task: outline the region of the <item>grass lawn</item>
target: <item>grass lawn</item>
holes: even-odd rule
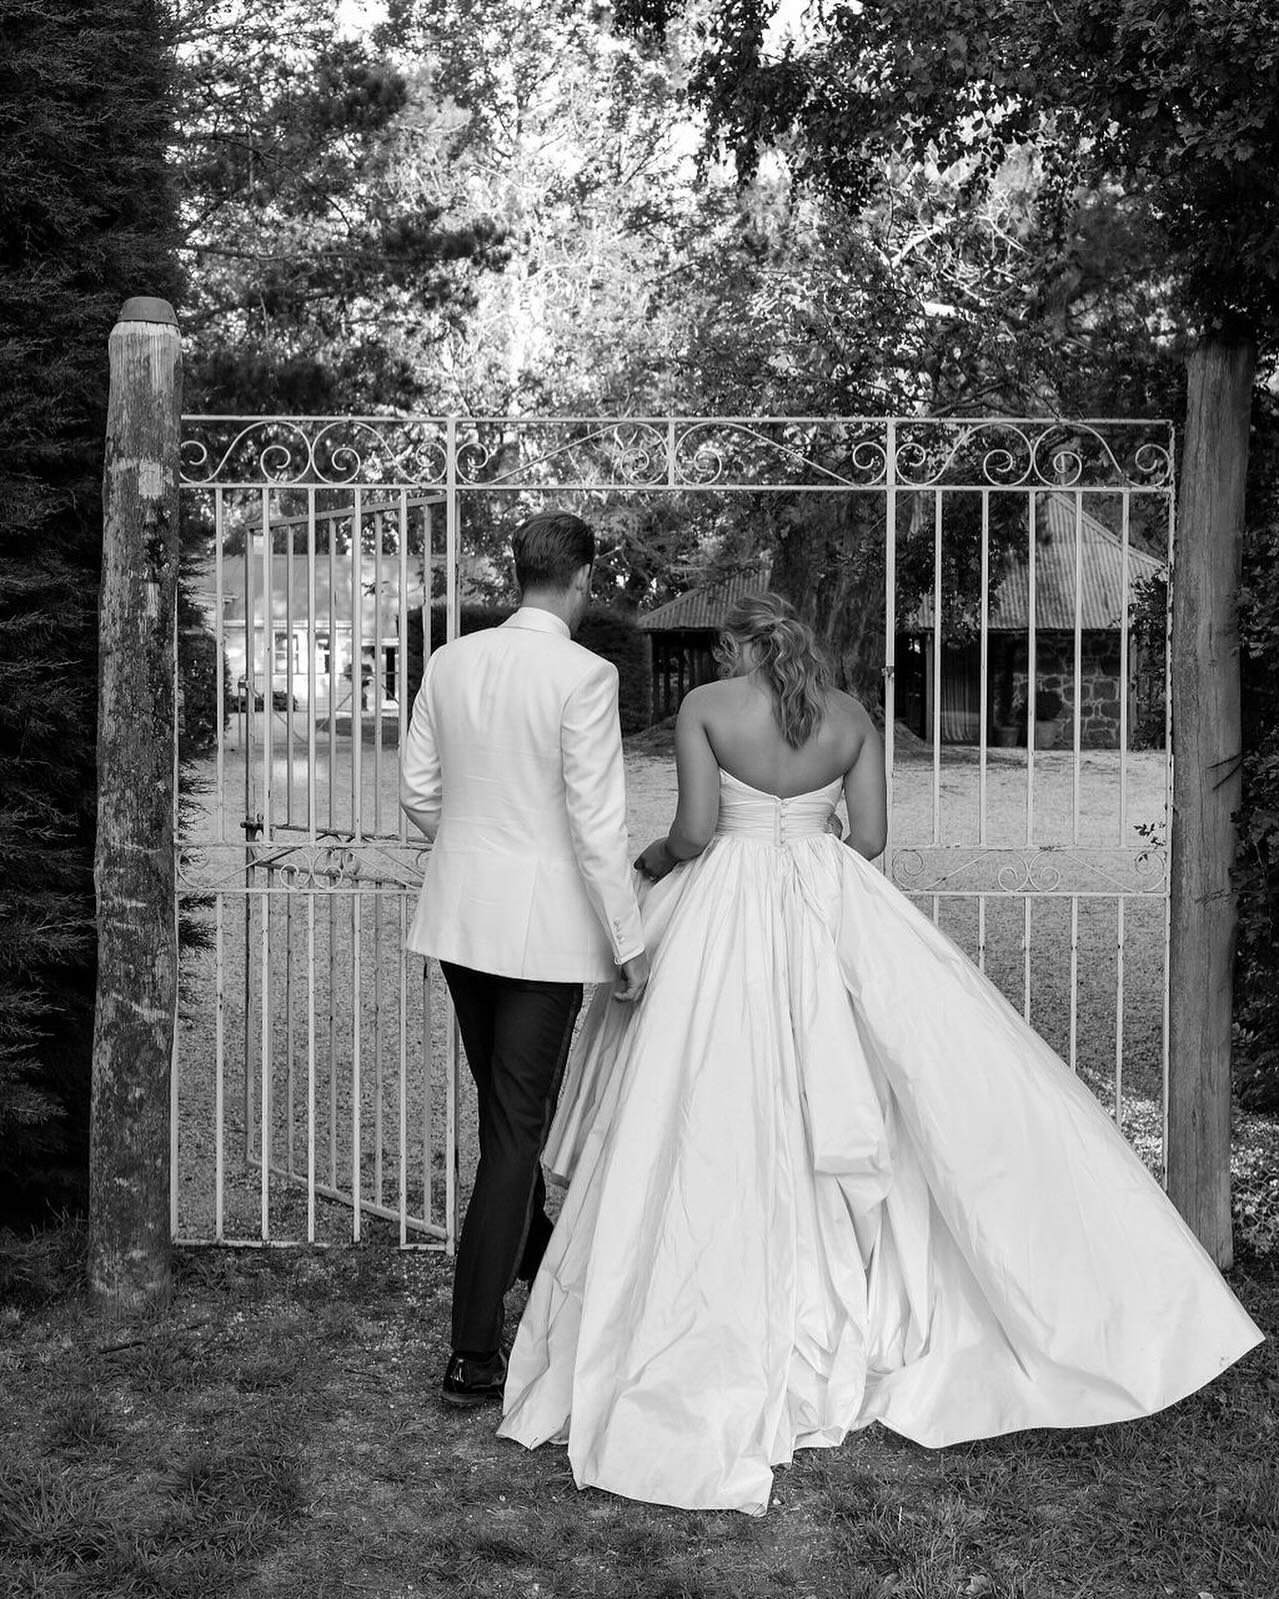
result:
[[[778,1477],[773,1506],[764,1518],[677,1512],[574,1489],[563,1450],[528,1451],[494,1438],[495,1412],[453,1413],[436,1397],[448,1322],[449,1262],[382,1249],[181,1254],[172,1309],[143,1328],[95,1324],[78,1294],[82,1232],[75,1226],[0,1253],[7,1295],[1,1318],[0,1594],[18,1596],[327,1599],[352,1596],[598,1596],[837,1599],[998,1599],[1270,1599],[1279,1589],[1279,1269],[1236,1270],[1232,1284],[1272,1339],[1203,1392],[1148,1421],[1079,1432],[1036,1433],[930,1453],[874,1427],[834,1451],[805,1451]]]

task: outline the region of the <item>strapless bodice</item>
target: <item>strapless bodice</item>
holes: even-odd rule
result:
[[[836,778],[819,789],[784,798],[755,788],[721,769],[717,835],[754,838],[780,845],[796,839],[824,833],[842,788],[842,778]]]

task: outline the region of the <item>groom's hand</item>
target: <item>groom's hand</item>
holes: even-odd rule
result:
[[[649,977],[649,958],[646,952],[642,952],[621,965],[619,978],[614,991],[614,998],[622,1002],[633,1003],[639,1000],[645,990]]]

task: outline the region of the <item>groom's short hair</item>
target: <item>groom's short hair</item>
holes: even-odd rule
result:
[[[533,515],[514,532],[512,543],[517,582],[522,592],[539,589],[568,590],[575,573],[582,567],[593,564],[596,552],[595,536],[587,523],[570,512],[551,511]]]

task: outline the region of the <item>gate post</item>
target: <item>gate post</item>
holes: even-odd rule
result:
[[[94,1308],[112,1315],[129,1315],[166,1300],[170,1289],[170,1086],[177,997],[177,949],[174,854],[176,600],[178,565],[178,460],[180,443],[181,345],[174,312],[163,299],[134,298],[125,302],[109,342],[110,377],[104,471],[103,544],[99,631],[98,811],[95,868],[99,958],[92,1061],[88,1283]]]
[[[1232,1264],[1230,1196],[1232,975],[1237,909],[1231,874],[1236,846],[1235,816],[1241,793],[1241,710],[1237,597],[1240,575],[1251,396],[1256,353],[1251,343],[1208,339],[1190,356],[1188,407],[1174,550],[1172,643],[1173,805],[1171,824],[1169,1057],[1167,1171],[1169,1196],[1219,1267]]]

